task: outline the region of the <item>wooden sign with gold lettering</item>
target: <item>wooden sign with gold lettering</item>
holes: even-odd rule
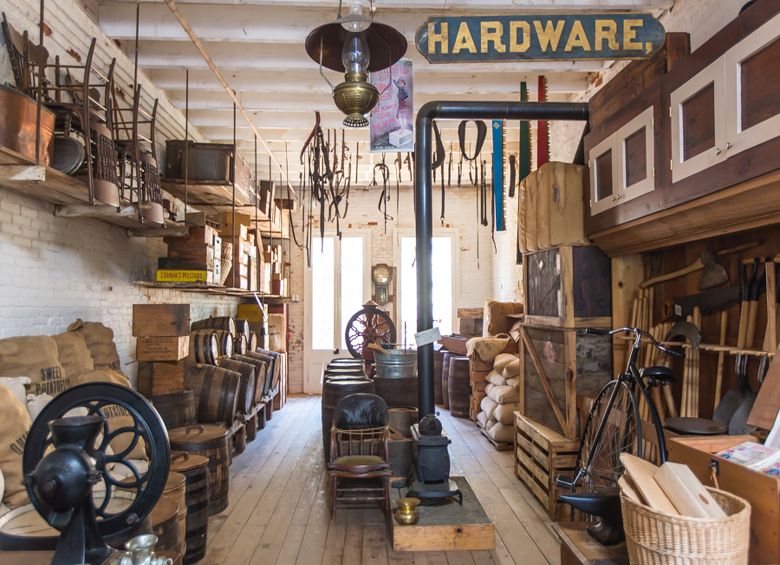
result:
[[[617,13],[611,14],[495,16],[475,17],[431,17],[417,30],[416,43],[418,50],[431,63],[479,61],[516,61],[619,59],[637,59],[648,58],[663,45],[665,34],[663,26],[649,14]]]

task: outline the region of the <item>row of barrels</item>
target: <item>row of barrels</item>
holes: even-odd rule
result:
[[[452,416],[462,418],[468,418],[471,389],[469,373],[469,364],[468,357],[455,354],[445,350],[434,351],[434,400],[436,404],[450,410]]]
[[[248,338],[244,333],[234,337],[230,332],[221,330],[208,329],[192,330],[190,337],[190,347],[191,357],[198,363],[214,365],[218,364],[220,359],[237,355],[244,355],[257,350],[257,335],[252,332]]]

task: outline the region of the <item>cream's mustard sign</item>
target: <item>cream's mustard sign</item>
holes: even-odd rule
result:
[[[623,14],[541,15],[530,16],[444,17],[429,18],[417,31],[416,42],[418,50],[431,63],[474,61],[508,61],[630,59],[648,58],[663,45],[665,34],[663,26],[649,14]]]

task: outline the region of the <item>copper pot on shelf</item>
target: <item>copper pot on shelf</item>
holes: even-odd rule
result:
[[[0,85],[0,141],[0,145],[17,153],[27,160],[36,161],[36,138],[37,104],[34,99],[11,87]],[[45,107],[41,105],[40,124],[40,135],[38,140],[40,164],[49,166],[50,162],[55,121],[55,114]]]

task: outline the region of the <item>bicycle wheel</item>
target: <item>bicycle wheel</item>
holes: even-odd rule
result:
[[[619,460],[620,453],[628,452],[641,457],[641,429],[636,399],[627,383],[615,380],[605,385],[592,405],[581,438],[577,459],[577,468],[583,472],[581,485],[586,491],[593,492],[615,487],[618,479],[623,474],[623,468]],[[615,400],[605,420],[610,397],[616,392]],[[596,438],[602,420],[604,424],[600,438]]]

